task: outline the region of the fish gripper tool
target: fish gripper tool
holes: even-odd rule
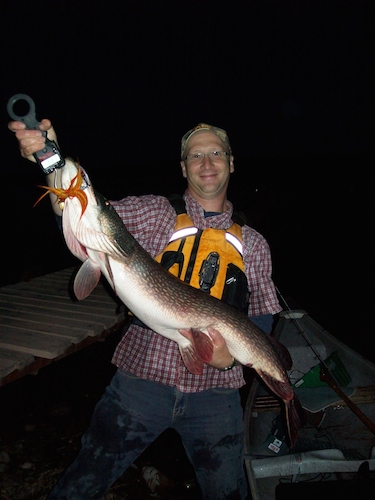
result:
[[[36,119],[36,109],[35,104],[32,98],[26,94],[15,94],[8,100],[7,109],[9,116],[14,120],[22,122],[25,124],[27,129],[32,130],[40,130],[39,127],[40,122]],[[48,139],[46,131],[40,131],[46,140],[45,147],[41,150],[33,154],[34,158],[45,174],[49,174],[55,170],[64,166],[65,161],[55,141]],[[23,115],[16,114],[14,107],[18,101],[26,101],[28,108],[28,112]]]

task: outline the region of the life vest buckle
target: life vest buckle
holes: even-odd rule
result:
[[[209,294],[211,289],[214,286],[219,269],[219,260],[220,258],[218,252],[211,252],[203,262],[201,268],[199,272],[199,285],[201,290]]]

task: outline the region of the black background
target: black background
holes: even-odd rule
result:
[[[2,249],[1,285],[60,269],[75,262],[66,250],[46,200],[33,208],[44,180],[42,172],[19,156],[16,142],[7,128],[6,102],[15,93],[27,93],[36,101],[38,118],[49,117],[54,123],[63,153],[79,159],[99,191],[113,199],[129,194],[181,192],[185,186],[179,167],[180,136],[202,120],[227,129],[234,150],[235,168],[228,195],[237,208],[245,212],[249,221],[270,243],[274,265],[274,280],[285,297],[292,297],[330,332],[370,357],[374,325],[373,310],[374,200],[373,179],[375,122],[374,117],[374,35],[375,5],[372,0],[288,1],[150,1],[2,1],[0,5],[2,146],[0,221]]]

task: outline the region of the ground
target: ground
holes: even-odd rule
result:
[[[87,427],[93,408],[114,372],[110,359],[117,339],[113,338],[89,347],[83,351],[42,369],[37,375],[29,375],[0,388],[0,473],[1,477],[0,500],[44,500],[54,484],[79,450],[81,435]],[[172,431],[165,431],[123,475],[111,488],[104,498],[108,500],[123,499],[143,499],[156,498],[180,500],[200,498],[193,470],[185,455],[178,435]]]

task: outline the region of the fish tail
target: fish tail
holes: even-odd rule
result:
[[[289,401],[285,401],[286,420],[287,424],[288,433],[290,442],[290,447],[294,448],[298,437],[298,433],[300,429],[304,426],[306,422],[306,418],[304,410],[299,400],[295,394],[293,398]]]

